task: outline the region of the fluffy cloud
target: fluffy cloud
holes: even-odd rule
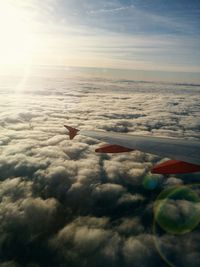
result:
[[[12,267],[17,266],[71,266],[166,266],[156,250],[152,229],[153,223],[153,203],[159,193],[166,187],[192,182],[195,176],[160,176],[155,178],[159,181],[156,190],[146,190],[143,185],[144,178],[149,175],[151,166],[162,159],[157,156],[138,152],[116,155],[95,154],[94,150],[101,145],[97,140],[81,136],[70,141],[63,126],[64,123],[83,129],[101,129],[112,131],[161,136],[199,138],[198,88],[178,85],[146,83],[117,80],[89,79],[85,77],[69,77],[66,81],[62,78],[30,78],[21,92],[13,94],[14,82],[7,79],[1,86],[0,117],[0,265]],[[198,230],[195,237],[189,232],[191,248],[185,246],[185,254],[190,265],[196,267],[199,259],[199,253],[196,247],[199,236]],[[159,241],[167,239],[168,235],[163,233]],[[171,254],[173,248],[168,240]],[[185,265],[180,261],[181,267]]]
[[[87,266],[91,265],[100,266],[116,266],[119,257],[118,252],[120,247],[121,239],[119,235],[108,228],[109,226],[107,218],[81,217],[66,226],[50,241],[51,245],[64,259],[66,264],[68,264],[71,266]]]

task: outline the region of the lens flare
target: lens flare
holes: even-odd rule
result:
[[[195,228],[199,224],[200,220],[200,200],[197,194],[190,188],[184,186],[180,186],[182,187],[169,189],[162,192],[156,201],[154,205],[154,212],[156,221],[162,229],[169,233],[174,234],[183,234],[189,232]]]
[[[147,176],[145,176],[143,180],[143,184],[142,182],[144,188],[147,190],[154,190],[158,185],[158,177],[149,175]]]
[[[191,245],[193,248],[193,254],[196,255],[199,246],[200,238],[198,234],[199,228],[198,226],[200,221],[200,187],[199,183],[194,185],[180,186],[173,187],[165,190],[159,195],[154,204],[154,222],[153,229],[155,244],[158,251],[160,255],[170,266],[177,267],[184,267],[190,265],[191,258]],[[198,260],[194,263],[194,267],[198,267],[200,263]]]

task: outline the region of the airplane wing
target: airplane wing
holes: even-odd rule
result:
[[[109,144],[98,149],[96,149],[96,152],[103,153],[116,153],[129,152],[134,150],[138,150],[144,152],[157,155],[162,157],[166,157],[172,159],[160,164],[153,167],[152,171],[153,173],[170,174],[198,172],[200,171],[200,142],[198,141],[180,139],[145,136],[133,135],[129,134],[115,133],[100,131],[91,131],[79,130],[66,125],[65,126],[69,132],[70,139],[73,139],[77,134],[86,136],[103,141]]]

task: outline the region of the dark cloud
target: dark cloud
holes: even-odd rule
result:
[[[181,256],[181,248],[173,249],[173,243],[176,237],[161,232],[153,233],[153,203],[162,190],[171,186],[190,183],[195,176],[155,176],[157,187],[153,190],[147,190],[143,184],[144,179],[149,176],[152,165],[161,160],[158,156],[146,154],[138,151],[125,154],[113,155],[95,154],[94,149],[102,145],[96,140],[80,136],[70,142],[63,126],[64,123],[83,129],[101,129],[112,131],[161,136],[186,137],[199,139],[199,118],[198,87],[191,87],[186,90],[184,85],[173,85],[124,81],[79,78],[68,80],[69,84],[63,79],[42,79],[38,83],[32,78],[23,90],[13,95],[13,90],[5,92],[6,84],[2,85],[1,93],[0,120],[0,266],[7,267],[84,266],[139,266],[166,266],[166,261],[159,255],[154,236],[158,236],[158,241],[169,246],[171,255]],[[189,232],[190,246],[183,246],[185,258],[175,262],[178,267],[192,266],[197,267],[200,255],[198,250],[199,234],[196,229],[196,237]]]
[[[80,217],[74,221],[66,226],[61,230],[58,233],[50,242],[54,249],[60,254],[64,261],[66,265],[75,266],[107,266],[105,265],[114,266],[118,266],[119,258],[119,251],[122,240],[118,234],[109,229],[108,218]]]

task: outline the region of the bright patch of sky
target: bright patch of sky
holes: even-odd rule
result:
[[[5,14],[5,9],[8,15],[12,11],[12,15],[8,22],[8,16],[1,16],[1,25],[3,25],[3,37],[7,36],[6,27],[8,23],[11,37],[8,38],[9,45],[0,46],[0,55],[3,60],[4,65],[12,63],[14,57],[14,64],[24,64],[29,63],[37,65],[54,65],[95,67],[159,71],[160,70],[167,71],[200,72],[200,4],[199,0],[170,0],[166,1],[162,0],[103,0],[99,1],[93,0],[29,0],[25,1],[19,0],[8,0],[6,6],[4,0],[0,0],[1,12]],[[20,49],[26,42],[28,37],[29,42],[25,49]],[[21,41],[16,39],[16,31],[20,37]],[[9,54],[12,49],[12,58]],[[16,29],[16,20],[18,24]]]

